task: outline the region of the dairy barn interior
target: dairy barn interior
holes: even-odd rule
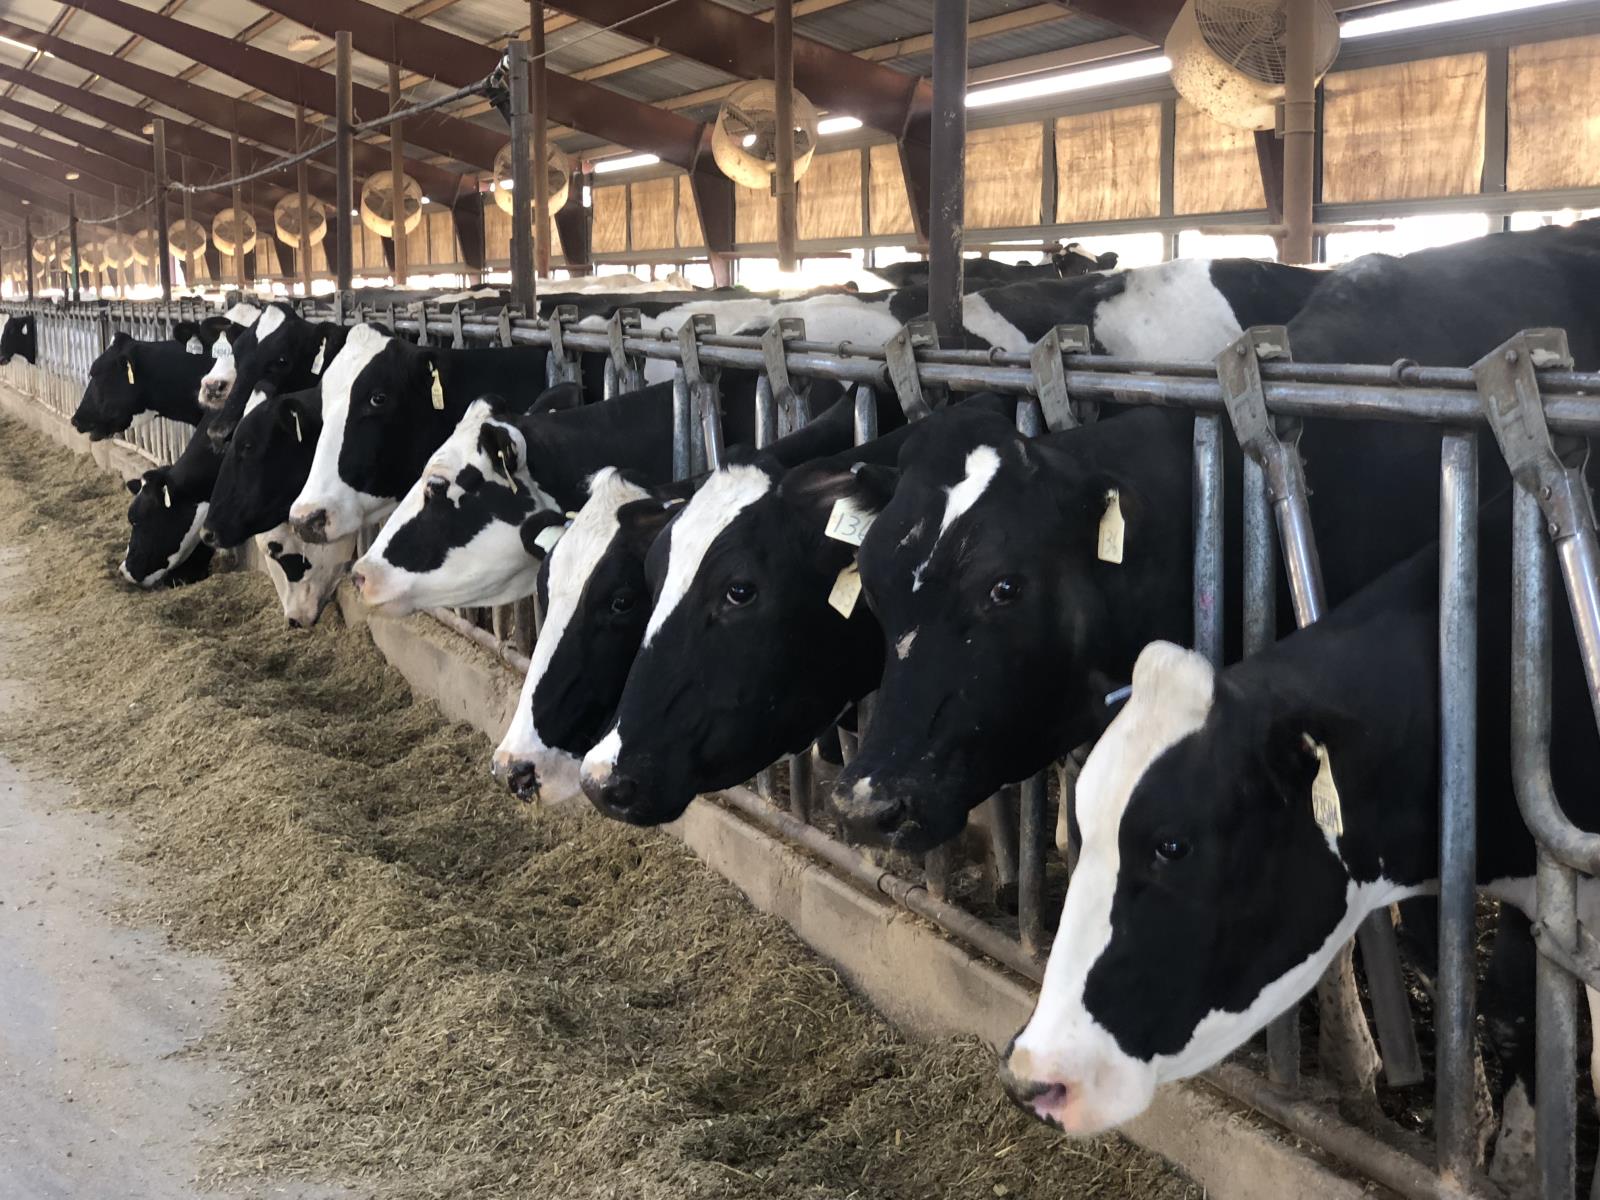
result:
[[[1589,443],[1600,423],[1600,4],[1575,0],[379,0],[9,0],[0,17],[0,1196],[22,1200],[238,1197],[1351,1198],[1553,1200],[1600,1193],[1600,952],[1590,931],[1600,853],[1600,562]]]

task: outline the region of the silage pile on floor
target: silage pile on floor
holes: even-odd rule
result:
[[[1073,1144],[1024,1119],[1001,1100],[989,1053],[975,1044],[908,1045],[773,919],[763,917],[665,835],[515,805],[487,778],[485,740],[413,699],[363,635],[332,624],[302,636],[285,629],[265,578],[234,572],[179,591],[137,594],[112,577],[125,534],[123,494],[114,480],[10,421],[0,420],[0,545],[26,549],[25,582],[0,611],[0,637],[18,640],[42,702],[30,723],[0,731],[2,748],[70,775],[89,804],[130,819],[156,895],[138,919],[161,921],[182,943],[222,954],[236,967],[232,1006],[212,1044],[248,1082],[248,1099],[213,1154],[216,1186],[236,1191],[255,1173],[325,1176],[377,1196],[682,1197],[1183,1196],[1198,1192],[1120,1140]]]

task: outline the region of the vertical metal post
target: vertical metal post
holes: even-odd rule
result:
[[[1447,1180],[1465,1184],[1476,1164],[1475,1086],[1475,943],[1477,703],[1478,467],[1476,432],[1448,431],[1442,441],[1440,485],[1440,739],[1441,765],[1439,958],[1435,1121],[1438,1169]]]
[[[759,450],[778,438],[778,410],[770,378],[765,373],[758,377],[755,394],[755,444]]]
[[[512,303],[531,315],[536,314],[535,301],[532,214],[527,199],[531,192],[533,175],[530,150],[529,76],[528,47],[526,43],[512,42],[509,47],[510,65],[512,172],[512,230],[510,265]]]
[[[31,213],[24,216],[24,262],[26,273],[26,294],[29,301],[34,300],[34,269]]]
[[[244,237],[244,212],[241,185],[234,183],[231,193],[231,202],[237,236],[233,252],[235,284],[242,293],[246,284]],[[241,173],[239,157],[239,139],[236,131],[230,134],[230,176],[237,179]]]
[[[1307,263],[1313,261],[1312,225],[1315,172],[1315,146],[1314,11],[1313,0],[1287,0],[1287,53],[1285,61],[1283,216],[1285,230],[1279,258],[1286,263]]]
[[[1047,831],[1046,822],[1049,770],[1045,769],[1022,781],[1019,792],[1018,853],[1018,912],[1020,941],[1025,951],[1036,958],[1044,953],[1043,895]],[[1017,430],[1026,437],[1038,437],[1047,431],[1042,406],[1036,398],[1024,397],[1019,402],[1016,414]]]
[[[337,289],[342,294],[352,288],[354,222],[353,151],[352,35],[347,31],[338,31],[335,37],[336,94],[336,195],[338,211],[335,225]]]
[[[933,105],[930,184],[931,210],[928,216],[929,262],[929,310],[941,343],[958,344],[962,331],[961,314],[963,268],[962,255],[964,220],[964,156],[966,129],[967,44],[968,0],[935,0],[933,28]]]
[[[548,139],[548,97],[543,0],[529,0],[530,34],[529,44],[532,92],[532,150],[534,185],[533,189],[535,226],[534,230],[535,278],[549,276],[551,251],[551,228]]]
[[[681,367],[674,374],[672,382],[672,466],[674,479],[688,478],[692,473],[692,439],[693,435],[692,402],[689,383]]]
[[[170,257],[167,194],[169,182],[164,119],[156,117],[153,121],[154,177],[154,218],[159,279],[163,304],[170,304],[172,299],[172,265]]]
[[[1223,449],[1220,414],[1195,414],[1193,431],[1193,566],[1192,583],[1194,648],[1216,666],[1222,666],[1224,594],[1223,565]]]
[[[878,437],[878,420],[876,396],[872,387],[864,384],[857,387],[854,396],[854,442],[859,446]]]
[[[185,283],[188,288],[194,289],[196,285],[195,256],[193,233],[194,229],[192,195],[188,190],[189,159],[185,155],[181,161],[182,182],[185,186],[183,193],[183,217],[186,228],[191,234],[189,247],[185,252]]]
[[[394,227],[393,235],[395,288],[405,288],[409,270],[408,236],[405,230],[404,193],[403,183],[405,172],[403,133],[403,123],[398,121],[388,127],[390,142],[390,170],[393,189]],[[388,92],[391,111],[398,109],[401,104],[400,71],[398,65],[391,63],[388,67]]]
[[[296,176],[301,242],[297,256],[303,294],[308,300],[312,293],[312,258],[313,250],[308,237],[309,218],[308,165],[303,161],[296,165]],[[305,149],[305,110],[303,105],[297,105],[295,115],[295,143],[297,152]]]
[[[795,271],[797,264],[796,248],[797,232],[793,98],[793,0],[775,0],[773,11],[774,39],[774,80],[776,95],[776,123],[775,166],[772,188],[776,203],[776,238],[779,269],[785,272]]]
[[[77,208],[75,193],[70,193],[69,198],[68,231],[69,239],[70,297],[73,302],[81,302],[80,265]]]

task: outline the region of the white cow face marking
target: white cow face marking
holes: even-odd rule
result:
[[[352,329],[342,349],[327,366],[322,377],[323,424],[307,481],[291,510],[290,519],[303,534],[333,541],[357,533],[362,526],[393,504],[393,500],[354,490],[340,476],[339,464],[351,408],[352,388],[363,371],[394,339],[373,325],[361,325]]]
[[[308,543],[299,538],[287,522],[256,537],[256,544],[265,561],[267,573],[273,583],[287,622],[293,628],[309,628],[315,625],[335,594],[355,555],[356,539],[352,537],[325,544]]]

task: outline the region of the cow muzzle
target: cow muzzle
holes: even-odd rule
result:
[[[209,379],[202,382],[198,398],[202,407],[213,410],[220,409],[225,401],[232,385],[232,380],[226,379]]]
[[[329,540],[328,536],[329,514],[327,508],[318,508],[302,514],[291,514],[291,524],[296,534],[306,541],[318,544],[324,544]]]
[[[537,802],[540,798],[539,778],[536,765],[527,759],[497,753],[492,761],[491,772],[494,777],[503,782],[517,799],[526,802]]]

